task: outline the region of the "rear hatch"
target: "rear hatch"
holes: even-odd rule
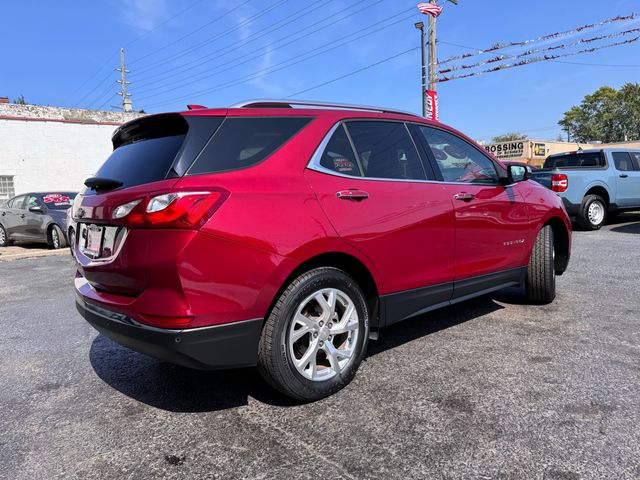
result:
[[[133,208],[129,213],[128,222],[114,220],[116,210],[126,204],[144,199],[171,190],[187,170],[206,143],[222,122],[225,116],[185,116],[178,114],[160,114],[141,118],[125,124],[115,131],[112,139],[114,150],[94,176],[86,181],[87,188],[78,196],[73,208],[73,219],[78,222],[76,240],[74,248],[81,272],[97,291],[136,296],[146,287],[145,266],[149,266],[148,250],[151,242],[163,242],[163,235],[149,236],[150,231],[143,228],[132,228],[136,212]],[[192,231],[178,232],[177,237],[191,237]]]

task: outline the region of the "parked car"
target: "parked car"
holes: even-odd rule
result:
[[[640,150],[606,148],[583,150],[548,156],[541,171],[533,173],[533,178],[538,182],[556,192],[562,199],[569,215],[574,218],[583,230],[597,230],[606,223],[607,216],[640,208]]]
[[[411,114],[386,109],[300,102],[263,101],[243,103],[232,108],[204,109],[142,117],[121,126],[113,135],[114,151],[80,195],[72,209],[78,230],[74,249],[79,268],[75,283],[78,310],[98,331],[129,348],[187,367],[206,369],[256,366],[270,385],[293,398],[308,401],[330,395],[350,382],[367,351],[367,343],[385,326],[509,286],[523,285],[530,302],[547,303],[555,298],[555,276],[566,271],[570,253],[570,222],[557,195],[527,178],[529,172],[519,165],[507,168],[460,132]]]
[[[19,195],[9,199],[5,206],[0,207],[0,247],[11,245],[14,241],[27,242],[45,242],[53,249],[64,248],[67,244],[66,230],[67,226],[67,211],[71,206],[76,193],[72,192],[38,192]]]

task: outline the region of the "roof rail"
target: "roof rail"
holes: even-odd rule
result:
[[[399,114],[413,116],[417,116],[415,113],[381,107],[360,105],[343,104],[326,102],[298,100],[260,99],[244,101],[233,105],[229,108],[293,108],[293,106],[303,106],[342,109],[354,110],[373,111],[385,113]]]

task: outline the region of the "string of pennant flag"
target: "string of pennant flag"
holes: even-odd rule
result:
[[[620,32],[588,38],[584,38],[574,42],[565,44],[561,44],[542,48],[537,48],[528,50],[519,54],[511,55],[499,55],[486,60],[474,63],[455,66],[439,70],[438,73],[443,75],[451,72],[475,68],[494,63],[501,62],[507,60],[524,58],[531,55],[555,51],[565,49],[584,44],[589,44],[597,41],[619,37],[627,36],[631,34],[640,32],[640,28],[635,28]]]
[[[530,40],[500,43],[486,49],[473,52],[453,56],[438,62],[439,66],[452,62],[487,53],[493,52],[511,47],[525,46],[530,44],[549,40],[553,40],[583,32],[614,23],[633,20],[639,17],[640,15],[634,13],[629,15],[613,17],[596,23],[585,25],[570,30],[544,35]]]
[[[568,53],[548,55],[534,57],[510,64],[504,64],[491,68],[465,74],[450,76],[445,76],[439,77],[437,81],[440,83],[458,79],[467,78],[479,75],[508,69],[522,66],[545,61],[551,61],[561,58],[583,54],[592,53],[601,50],[634,43],[640,40],[640,35],[623,41],[612,43]]]

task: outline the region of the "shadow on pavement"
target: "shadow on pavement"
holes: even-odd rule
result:
[[[207,412],[227,409],[247,405],[249,396],[268,404],[281,406],[294,405],[295,403],[272,389],[263,381],[255,368],[214,371],[203,371],[186,368],[167,363],[130,350],[99,334],[94,340],[89,353],[91,365],[96,373],[104,382],[125,395],[153,407],[175,412]]]
[[[153,407],[175,412],[205,412],[222,410],[247,405],[249,396],[269,405],[290,406],[299,404],[275,391],[263,381],[255,368],[220,371],[200,371],[169,364],[125,348],[99,334],[94,340],[89,353],[91,365],[96,373],[104,382],[125,395]],[[496,296],[487,296],[426,314],[386,328],[377,342],[370,342],[367,356],[372,356],[403,344],[504,308],[493,300]],[[519,302],[522,295],[518,289],[510,289],[500,294],[500,300],[509,303]]]
[[[400,322],[384,329],[380,334],[379,340],[369,343],[367,356],[373,356],[384,351],[395,348],[411,341],[466,322],[504,308],[493,300],[495,296],[485,296],[455,305],[436,310],[420,316]],[[512,289],[519,293],[520,289]],[[516,299],[515,292],[512,297]]]

